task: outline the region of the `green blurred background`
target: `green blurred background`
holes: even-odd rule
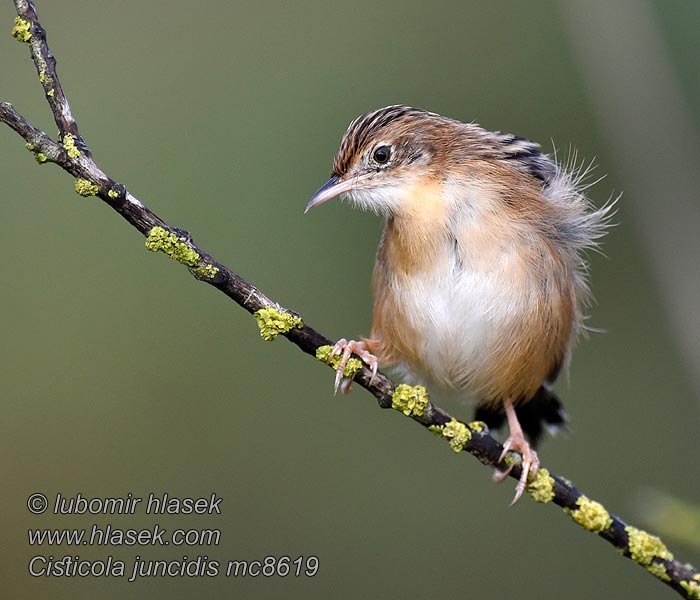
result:
[[[589,324],[606,330],[581,343],[559,388],[572,418],[571,434],[544,443],[541,460],[626,519],[654,530],[646,500],[649,488],[700,503],[697,461],[700,408],[698,181],[700,6],[697,2],[382,2],[101,2],[68,0],[37,3],[73,112],[99,164],[172,225],[188,229],[203,248],[332,338],[368,333],[371,307],[370,278],[381,221],[333,203],[304,217],[305,202],[328,175],[331,159],[350,119],[375,107],[401,102],[541,141],[547,151],[575,146],[582,157],[596,157],[605,179],[590,191],[596,205],[623,191],[618,216],[601,255],[591,256],[595,304]],[[513,485],[492,485],[489,471],[391,411],[381,411],[359,387],[349,397],[332,397],[332,373],[283,340],[263,344],[251,317],[212,288],[197,283],[178,264],[144,250],[142,238],[103,203],[75,195],[71,178],[53,165],[38,166],[15,134],[2,125],[0,132],[1,373],[2,579],[8,598],[360,597],[425,598],[451,595],[530,598],[673,597],[673,593],[552,507],[525,500],[509,509]],[[321,566],[315,578],[114,578],[30,578],[28,559],[36,554],[126,561],[206,555],[215,560],[260,559],[267,555],[317,555]],[[24,505],[30,493],[96,496],[156,495],[223,496],[222,516],[33,516]],[[220,545],[183,548],[29,548],[27,527],[90,527],[94,522],[118,527],[219,528]],[[26,47],[11,39],[13,5],[0,5],[0,97],[52,135],[56,133]],[[672,542],[678,558],[700,563],[699,549]],[[469,419],[469,408],[447,404],[447,408]]]

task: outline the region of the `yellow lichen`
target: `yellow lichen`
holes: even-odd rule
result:
[[[149,232],[145,242],[146,248],[153,252],[162,251],[172,259],[191,267],[197,266],[200,261],[200,257],[198,253],[188,246],[188,244],[180,240],[175,233],[171,233],[159,226],[152,228]]]
[[[392,408],[401,412],[406,416],[419,417],[424,415],[425,410],[429,403],[429,398],[426,388],[420,385],[412,386],[405,384],[400,384],[395,389],[392,395]]]
[[[255,312],[254,316],[259,327],[261,336],[265,341],[270,341],[276,338],[280,334],[288,333],[292,328],[303,328],[303,323],[302,319],[286,311],[273,307],[266,307]]]
[[[503,457],[503,462],[509,467],[519,466],[522,465],[522,456],[520,453],[513,451],[508,451],[504,458]]]
[[[647,567],[646,567],[649,572],[659,579],[663,581],[670,581],[671,577],[669,576],[665,567],[662,563],[654,562]]]
[[[700,584],[694,581],[681,581],[680,585],[688,595],[691,598],[698,600],[700,600]]]
[[[442,437],[443,430],[444,426],[440,425],[436,425],[434,424],[428,426],[428,430],[435,435],[439,437]]]
[[[636,562],[647,567],[651,565],[654,558],[666,560],[673,560],[673,555],[659,538],[632,526],[628,526],[624,528],[628,535],[628,548],[631,558]]]
[[[554,499],[554,480],[546,468],[540,468],[532,480],[527,485],[526,489],[531,496],[536,502],[543,503],[547,503]]]
[[[53,83],[53,79],[48,75],[47,75],[45,70],[42,70],[39,75],[39,79],[42,84],[46,84],[50,85]]]
[[[75,145],[75,139],[72,134],[66,133],[63,138],[63,146],[66,150],[70,158],[77,158],[81,156],[81,153]]]
[[[113,199],[117,199],[119,196],[119,192],[113,189],[110,189],[108,192],[108,196]]]
[[[348,360],[343,371],[343,377],[347,379],[351,379],[363,368],[363,364],[361,360],[352,357],[348,359]]]
[[[91,196],[95,196],[99,190],[98,186],[93,184],[89,181],[85,179],[81,178],[77,178],[75,182],[75,191],[80,195],[86,197]]]
[[[468,427],[472,430],[477,432],[480,433],[488,432],[488,429],[487,424],[481,421],[473,421],[468,424]]]
[[[582,495],[576,500],[577,509],[563,509],[577,523],[593,533],[599,533],[609,528],[612,524],[612,519],[603,505]]]
[[[33,153],[35,159],[37,163],[42,164],[48,160],[48,158],[46,154],[38,150],[40,146],[29,142],[25,144],[26,149]]]
[[[333,346],[327,345],[322,345],[317,348],[315,355],[318,360],[327,364],[333,366],[332,362],[331,362],[334,357],[332,353]],[[340,358],[338,355],[337,362]]]
[[[49,97],[53,97],[55,93],[55,92],[54,88],[51,88],[47,93],[47,94]]]
[[[213,279],[219,271],[219,268],[211,264],[205,264],[205,265],[198,267],[195,271],[197,275],[203,276],[209,279]]]
[[[30,32],[31,25],[28,21],[18,16],[15,19],[15,24],[11,32],[12,37],[13,37],[19,41],[27,43],[31,40],[32,36]]]
[[[339,354],[332,354],[333,346],[328,345],[324,345],[316,348],[316,358],[320,361],[328,365],[337,370],[340,363],[341,357]],[[363,368],[363,363],[359,359],[351,357],[348,360],[343,371],[343,377],[347,379],[351,379]]]
[[[449,440],[449,444],[455,452],[461,452],[466,444],[471,440],[471,432],[466,425],[458,421],[453,418],[452,420],[445,425],[442,431],[443,438]]]

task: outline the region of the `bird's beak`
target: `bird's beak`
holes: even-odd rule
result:
[[[349,191],[353,188],[354,183],[353,179],[341,180],[339,176],[333,175],[325,184],[320,187],[307,204],[304,212],[306,213],[313,208],[339,195]]]

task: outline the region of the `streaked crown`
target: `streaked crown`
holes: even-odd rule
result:
[[[445,181],[452,175],[467,175],[479,172],[482,177],[495,176],[497,170],[501,178],[504,170],[524,174],[536,186],[545,186],[558,172],[554,162],[539,151],[539,145],[525,138],[498,132],[490,132],[472,123],[464,123],[424,110],[402,105],[392,105],[368,113],[357,118],[349,125],[334,159],[330,180],[316,193],[307,206],[307,210],[333,197],[343,195],[352,200],[361,207],[383,212],[392,208],[398,200],[397,191],[424,177]],[[497,169],[488,168],[489,164],[497,163]],[[375,193],[374,200],[368,196],[370,192]]]

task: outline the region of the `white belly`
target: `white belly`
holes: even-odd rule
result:
[[[456,267],[448,271],[449,277],[426,277],[425,273],[408,280],[408,285],[397,291],[406,311],[406,315],[414,327],[419,344],[419,364],[404,363],[403,369],[422,381],[438,384],[441,388],[457,390],[464,395],[478,396],[492,384],[496,350],[504,344],[517,343],[511,337],[520,321],[527,318],[529,293],[508,276],[512,269],[504,268],[487,271],[477,271]]]

